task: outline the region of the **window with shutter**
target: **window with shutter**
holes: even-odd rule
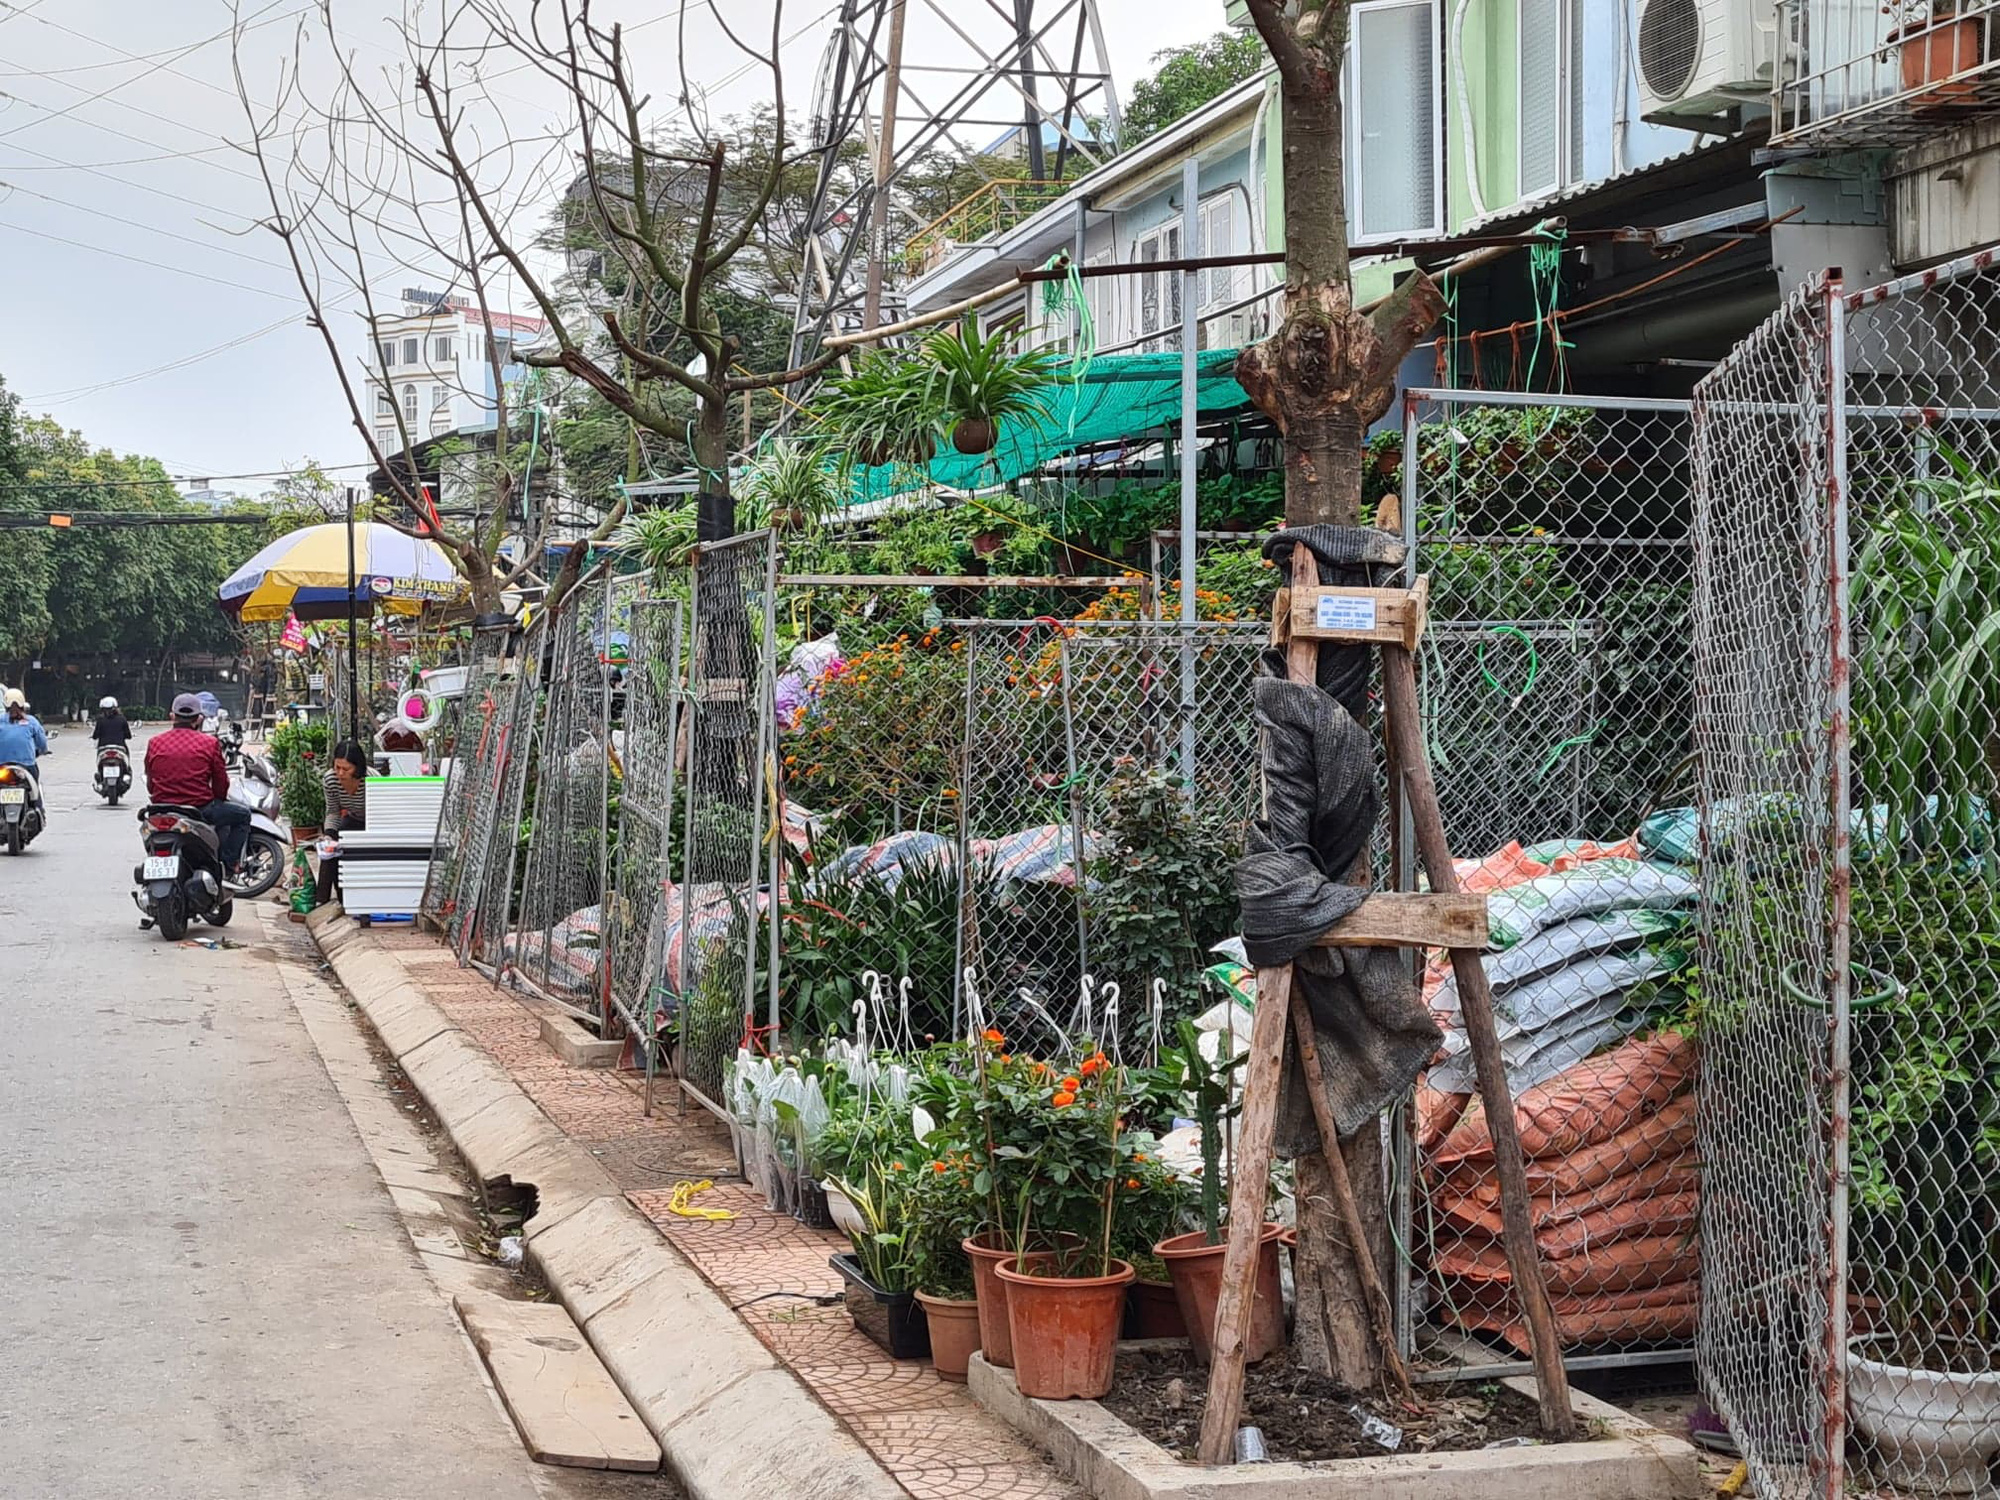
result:
[[[378,343],[378,353],[382,366],[386,368],[391,367],[395,364],[395,347],[393,341],[383,341]]]
[[[1565,0],[1517,0],[1518,38],[1518,196],[1525,201],[1560,189],[1568,179],[1565,160],[1571,111],[1568,102]]]
[[[418,416],[418,393],[416,385],[406,385],[403,390],[403,412],[405,421],[412,424],[416,423]]]
[[[402,356],[402,362],[407,365],[415,365],[420,361],[419,347],[420,341],[414,337],[403,339]]]
[[[1358,241],[1397,239],[1443,232],[1441,195],[1438,31],[1435,10],[1426,0],[1362,0],[1353,7],[1348,79],[1350,86],[1348,168],[1353,237]]]

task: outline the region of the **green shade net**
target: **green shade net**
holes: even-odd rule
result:
[[[924,473],[936,484],[965,490],[995,486],[1036,471],[1046,464],[1083,447],[1117,441],[1142,442],[1150,430],[1178,423],[1181,416],[1181,354],[1174,352],[1112,355],[1095,358],[1079,381],[1059,383],[1042,394],[1042,414],[1004,419],[995,450],[975,457],[959,454],[946,443],[921,473],[912,465],[855,466],[851,504],[910,491],[922,483]],[[1249,399],[1233,377],[1235,349],[1210,349],[1196,355],[1196,401],[1199,414],[1226,412],[1245,405]]]

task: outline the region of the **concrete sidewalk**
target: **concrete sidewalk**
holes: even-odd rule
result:
[[[459,968],[436,940],[403,927],[366,929],[332,915],[314,917],[312,929],[339,976],[483,1182],[533,1184],[538,1207],[526,1227],[530,1254],[650,1427],[694,1500],[736,1500],[764,1493],[842,1500],[1053,1500],[1081,1494],[1039,1452],[921,1362],[892,1360],[856,1330],[843,1306],[821,1304],[841,1291],[826,1258],[846,1241],[771,1212],[745,1184],[718,1180],[733,1169],[726,1132],[663,1080],[652,1120],[645,1119],[636,1079],[606,1070],[568,1067],[541,1039],[541,1012],[528,1000]],[[676,1183],[718,1179],[694,1204],[734,1212],[728,1220],[683,1217],[670,1210]]]

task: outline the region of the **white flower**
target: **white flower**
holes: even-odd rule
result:
[[[937,1129],[936,1120],[919,1104],[912,1109],[912,1124],[914,1135],[919,1142],[926,1141]]]

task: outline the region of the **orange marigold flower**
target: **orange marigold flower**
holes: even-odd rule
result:
[[[944,1173],[948,1170],[947,1163],[943,1160],[938,1160],[931,1163],[935,1173],[940,1174]]]
[[[899,1171],[904,1170],[904,1164],[900,1161],[896,1161],[891,1163],[892,1170]]]
[[[1070,1075],[1061,1080],[1061,1086],[1063,1090],[1073,1093],[1081,1087],[1080,1081],[1076,1076]]]
[[[1135,1152],[1132,1158],[1133,1162],[1143,1163],[1148,1159],[1145,1153],[1141,1152]]]
[[[1011,1061],[1011,1054],[1002,1052],[999,1057],[998,1062],[1005,1064]]]
[[[1136,1177],[1128,1179],[1126,1185],[1128,1189],[1137,1190],[1141,1187],[1141,1181]]]
[[[1053,1096],[1051,1102],[1057,1107],[1067,1107],[1075,1102],[1075,1093],[1066,1090],[1056,1092]]]
[[[1004,1035],[996,1029],[988,1028],[983,1034],[986,1041],[996,1046],[1001,1045],[1005,1040]]]
[[[1101,1052],[1092,1055],[1081,1064],[1079,1071],[1085,1076],[1090,1076],[1104,1069],[1109,1066],[1108,1060]]]

